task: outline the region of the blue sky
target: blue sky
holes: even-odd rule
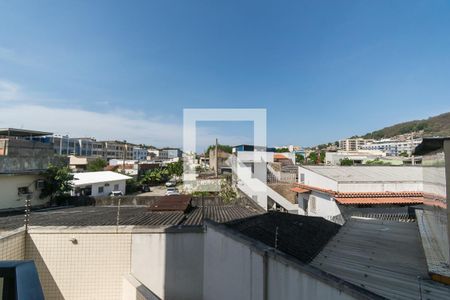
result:
[[[75,135],[94,136],[100,139],[112,138],[152,144],[181,146],[182,108],[266,108],[268,117],[268,142],[272,145],[294,144],[308,146],[371,131],[402,121],[427,117],[450,111],[450,1],[210,1],[96,1],[0,1],[0,127],[25,127]],[[208,124],[201,126],[205,144],[217,135],[225,143],[248,142],[251,137],[251,125]]]

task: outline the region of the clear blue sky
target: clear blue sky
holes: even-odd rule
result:
[[[230,1],[0,1],[0,127],[22,127],[103,138],[114,138],[160,145],[181,145],[182,109],[187,108],[266,108],[268,115],[268,142],[272,145],[293,144],[312,145],[374,130],[397,122],[427,117],[450,110],[450,1]],[[245,142],[251,132],[247,127],[231,126],[229,131],[224,124],[204,131],[207,137],[219,136],[229,143]]]

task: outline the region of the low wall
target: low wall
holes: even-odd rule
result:
[[[104,226],[102,227],[84,227],[80,228],[64,227],[30,227],[26,242],[25,258],[34,260],[37,268],[44,293],[46,299],[122,299],[122,277],[130,273],[131,259],[131,229],[127,227]]]
[[[234,232],[222,225],[207,220],[207,230],[205,235],[203,299],[209,300],[234,299],[334,299],[376,299],[381,298],[374,294],[308,265],[303,264],[288,256],[265,245]]]
[[[132,237],[132,259],[131,274],[157,296],[163,299],[202,299],[203,285],[203,230],[198,228],[172,228],[168,231],[159,229],[154,230],[146,229],[139,233],[134,233]]]
[[[0,260],[21,260],[25,259],[25,233],[24,229],[19,229],[14,231],[9,232],[5,232],[0,235]]]

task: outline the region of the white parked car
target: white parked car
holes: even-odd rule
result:
[[[108,194],[112,197],[117,196],[123,196],[123,193],[120,191],[112,191]]]
[[[166,187],[175,187],[176,185],[176,181],[173,181],[171,180],[165,183]]]
[[[166,192],[165,194],[166,196],[173,195],[180,195],[180,194],[177,188],[173,187],[168,187]]]

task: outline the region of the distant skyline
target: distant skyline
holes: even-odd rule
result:
[[[450,111],[450,1],[231,1],[177,1],[1,1],[0,7],[0,127],[15,127],[48,131],[75,136],[91,136],[101,139],[115,139],[158,146],[182,146],[182,116],[184,108],[266,108],[268,118],[268,145],[293,145],[311,146],[373,131],[399,122],[426,118]],[[235,124],[207,122],[199,126],[200,149],[213,142],[216,136],[226,145],[251,142],[251,124],[244,122]]]

